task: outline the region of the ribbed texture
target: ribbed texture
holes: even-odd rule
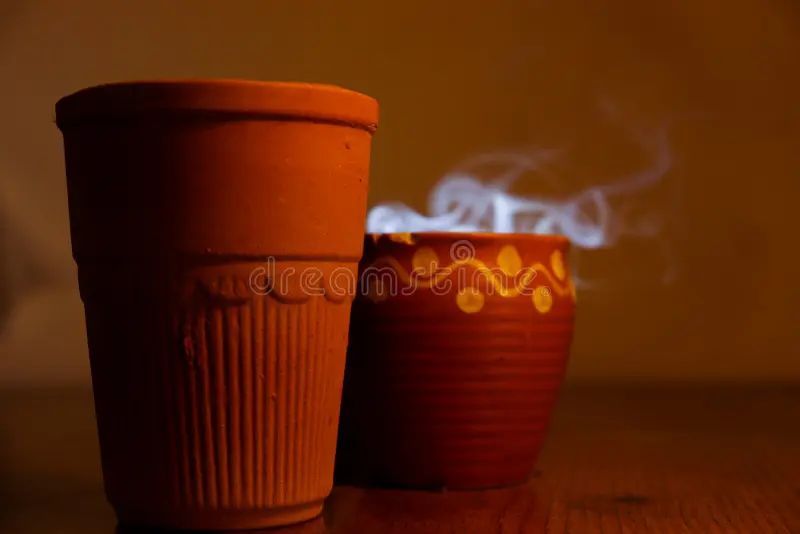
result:
[[[394,319],[391,307],[384,304],[368,308],[357,303],[351,334],[351,346],[343,418],[343,443],[350,443],[340,465],[345,473],[368,457],[368,476],[374,482],[416,486],[482,487],[523,481],[533,468],[565,370],[572,329],[572,314],[551,315],[545,320],[509,307],[509,312],[482,316],[426,317],[423,308],[417,318]]]
[[[201,294],[186,302],[150,295],[139,296],[129,302],[123,317],[109,317],[110,304],[103,299],[87,304],[98,421],[108,497],[123,518],[148,524],[189,525],[194,514],[217,511],[259,513],[264,510],[322,501],[331,490],[349,311],[349,302],[334,303],[318,295],[299,303],[283,303],[270,296],[252,296],[242,299],[223,299]]]
[[[182,507],[240,508],[269,507],[316,500],[326,496],[331,486],[330,474],[323,476],[322,457],[332,453],[333,433],[321,428],[325,421],[337,418],[338,405],[329,398],[328,379],[334,372],[328,357],[326,342],[331,304],[319,297],[302,304],[284,304],[269,298],[258,298],[252,307],[248,305],[199,309],[184,318],[185,324],[191,325],[191,337],[184,337],[184,344],[192,343],[195,354],[184,361],[173,359],[171,369],[176,398],[167,428],[178,432],[169,439],[177,443],[177,456],[183,460],[173,465],[172,476],[179,481],[180,492],[172,497]]]

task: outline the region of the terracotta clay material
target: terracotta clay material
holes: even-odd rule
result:
[[[85,311],[106,494],[122,523],[177,529],[223,529],[254,528],[292,523],[318,515],[331,488],[351,295],[330,287],[330,273],[341,269],[354,275],[362,250],[370,145],[377,119],[377,103],[369,97],[337,87],[305,84],[211,80],[126,83],[94,87],[63,98],[56,106],[57,123],[64,135],[72,243]],[[302,282],[298,274],[309,267],[323,274]]]
[[[575,293],[565,261],[568,240],[553,235],[422,233],[367,236],[361,267],[361,290],[353,309],[336,477],[344,482],[428,488],[483,488],[524,482],[532,471],[565,370],[573,326]]]

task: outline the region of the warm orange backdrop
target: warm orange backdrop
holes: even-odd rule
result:
[[[367,92],[382,101],[382,122],[375,144],[371,201],[400,200],[423,209],[427,192],[439,176],[469,156],[495,149],[541,146],[565,149],[556,189],[562,193],[625,174],[646,162],[622,127],[668,124],[674,163],[664,182],[635,201],[640,208],[657,209],[665,223],[657,239],[622,241],[616,248],[579,256],[583,274],[603,282],[579,295],[579,323],[570,371],[572,379],[702,380],[800,379],[800,305],[797,205],[800,195],[800,6],[791,0],[558,2],[377,2],[149,1],[129,2],[31,0],[0,5],[0,317],[0,382],[88,381],[81,312],[70,258],[60,136],[52,122],[54,100],[69,91],[104,81],[160,77],[220,76],[333,82]],[[663,282],[662,249],[670,250],[671,281]],[[535,192],[540,183],[532,177],[520,184],[520,191]]]

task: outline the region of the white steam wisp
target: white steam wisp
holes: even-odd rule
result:
[[[592,249],[610,246],[622,235],[628,233],[654,233],[654,226],[626,221],[611,208],[615,199],[628,196],[656,184],[669,170],[672,160],[665,129],[661,129],[650,135],[635,135],[642,148],[647,151],[653,161],[647,169],[611,183],[595,185],[563,199],[542,198],[510,194],[508,188],[525,174],[546,172],[542,165],[558,156],[558,152],[542,150],[531,153],[503,152],[483,155],[466,162],[462,168],[444,176],[432,190],[429,200],[429,216],[422,215],[402,203],[389,203],[378,205],[370,211],[367,221],[368,231],[376,233],[437,231],[480,231],[506,233],[560,234],[566,236],[579,248]],[[500,174],[485,182],[480,179],[479,170],[488,166],[501,169]]]

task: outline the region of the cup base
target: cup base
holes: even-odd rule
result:
[[[322,514],[324,499],[307,503],[277,508],[234,510],[192,510],[174,511],[168,514],[150,515],[139,513],[126,513],[118,510],[118,518],[121,526],[134,529],[139,528],[175,530],[227,531],[232,530],[249,530],[291,525],[313,519]]]

